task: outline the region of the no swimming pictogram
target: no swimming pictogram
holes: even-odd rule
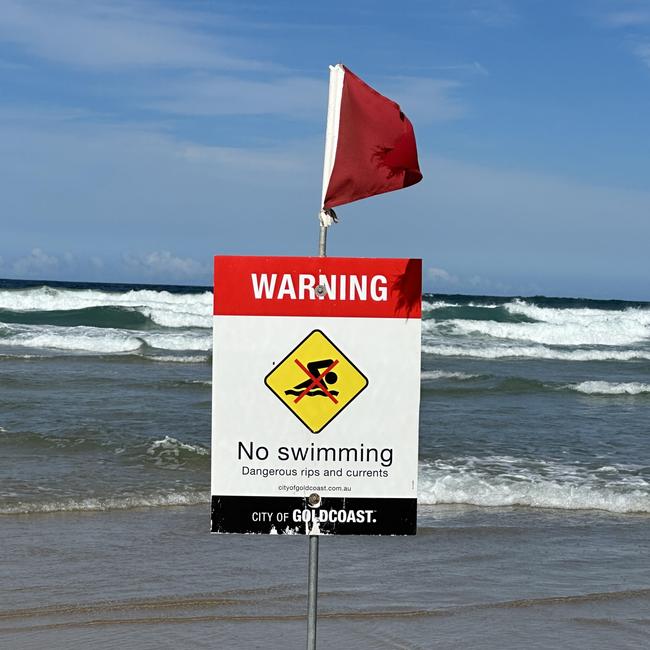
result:
[[[306,427],[314,433],[318,433],[367,387],[368,381],[364,375],[322,331],[314,330],[275,367],[265,378],[265,384]]]
[[[328,390],[327,385],[336,383],[338,380],[338,376],[333,370],[335,366],[339,363],[339,359],[331,360],[331,359],[307,362],[307,369],[297,357],[294,361],[307,375],[308,379],[290,389],[285,390],[285,395],[298,395],[293,403],[297,403],[305,396],[311,397],[318,396],[329,397],[336,405],[338,402],[335,397],[339,392],[335,390]],[[325,370],[319,375],[315,376],[324,366]]]

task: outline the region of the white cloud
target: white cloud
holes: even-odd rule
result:
[[[237,48],[251,50],[251,44],[245,40],[232,40],[218,17],[197,13],[197,7],[173,9],[167,4],[153,0],[137,3],[121,0],[84,2],[76,0],[3,0],[0,15],[0,42],[11,43],[30,55],[75,68],[91,68],[103,71],[117,69],[163,69],[176,71],[162,82],[159,76],[153,75],[122,88],[118,79],[108,80],[104,87],[106,94],[116,93],[121,104],[153,109],[173,115],[211,116],[226,115],[278,115],[324,121],[327,101],[327,73],[314,77],[289,73],[283,66],[236,54]],[[420,121],[440,121],[456,119],[466,114],[466,107],[457,96],[461,84],[450,80],[414,76],[380,79],[378,90],[399,102],[413,119]],[[244,71],[265,71],[274,73],[264,79],[244,78],[236,74]],[[486,70],[477,62],[468,65],[472,71],[484,74]],[[74,119],[73,111],[61,111],[60,119]]]
[[[102,117],[99,114],[75,108],[65,108],[65,109],[53,107],[43,108],[37,108],[31,105],[13,106],[12,107],[0,105],[0,120],[5,123],[13,122],[19,124],[49,124],[50,128],[58,126],[67,122],[83,121],[85,119],[89,119],[96,120]]]
[[[642,43],[635,46],[634,52],[646,66],[650,67],[650,43]]]
[[[40,274],[47,274],[58,270],[61,263],[60,259],[54,255],[49,255],[39,248],[33,248],[30,254],[14,261],[12,267],[14,273],[26,278],[32,276]]]
[[[455,70],[467,72],[475,74],[482,76],[489,76],[489,72],[487,68],[478,61],[475,61],[469,64],[460,64],[456,66],[449,66],[448,69],[451,70]]]
[[[435,267],[430,267],[427,271],[427,278],[431,286],[435,287],[439,285],[444,286],[455,285],[459,283],[459,279],[447,271],[447,270]]]
[[[130,3],[119,0],[95,0],[88,2],[69,0],[31,0],[25,3],[14,0],[3,0],[0,15],[0,39],[16,44],[34,56],[77,67],[112,68],[157,66],[175,68],[213,68],[233,70],[268,69],[268,64],[230,54],[233,45],[206,32],[196,16],[167,8],[164,4],[153,2]]]
[[[104,281],[109,277],[135,282],[145,280],[167,282],[180,281],[208,283],[210,276],[210,266],[211,258],[206,257],[206,261],[200,262],[193,258],[176,256],[166,250],[148,252],[140,255],[130,254],[112,254],[107,261],[96,255],[88,257],[74,255],[68,252],[58,255],[50,254],[37,247],[32,249],[29,254],[15,258],[6,265],[7,276],[22,279],[55,280],[95,280]]]
[[[650,25],[650,10],[638,9],[632,10],[622,10],[609,13],[604,17],[604,22],[611,27],[636,27]]]
[[[502,295],[515,293],[511,286],[498,280],[493,280],[476,274],[466,277],[460,276],[445,269],[436,267],[431,267],[426,270],[426,275],[424,279],[424,290],[427,292],[483,294],[495,294]]]
[[[315,78],[295,76],[276,77],[266,81],[247,80],[219,75],[197,74],[183,80],[168,84],[158,93],[158,97],[152,101],[148,89],[146,99],[140,100],[143,106],[174,114],[209,116],[218,115],[279,115],[325,121],[327,98],[327,77]],[[378,91],[397,101],[411,119],[420,123],[453,120],[463,117],[467,112],[466,106],[457,96],[463,84],[451,80],[422,77],[392,77],[378,80],[373,84]]]
[[[456,95],[462,86],[460,82],[448,80],[419,77],[397,77],[387,81],[385,90],[385,94],[399,103],[401,107],[414,124],[454,120],[464,117],[468,111],[466,106]]]
[[[495,280],[478,275],[473,275],[467,279],[466,284],[467,286],[472,287],[472,291],[476,293],[483,294],[487,293],[501,295],[508,294],[512,295],[517,293],[510,284],[505,283],[501,281]],[[528,294],[537,292],[529,288],[523,292]]]
[[[421,160],[423,173],[432,182],[419,184],[411,193],[404,192],[401,202],[403,215],[417,209],[421,220],[408,219],[409,237],[416,247],[418,241],[431,242],[422,248],[422,255],[460,281],[464,291],[471,292],[470,283],[487,292],[501,291],[500,284],[510,285],[509,293],[543,292],[552,295],[572,291],[585,296],[585,286],[598,287],[599,295],[632,296],[632,286],[638,295],[647,275],[647,254],[644,243],[650,236],[650,191],[581,183],[572,179],[517,170],[493,168],[445,159],[434,159],[424,155]],[[392,239],[393,244],[400,242],[396,234]]]
[[[255,81],[222,76],[196,75],[181,81],[165,85],[158,98],[152,101],[147,99],[143,105],[165,112],[178,114],[207,116],[214,115],[281,115],[322,119],[324,122],[327,102],[327,80],[325,76],[321,79],[314,79],[303,77],[281,77],[266,81]]]
[[[29,67],[24,64],[6,60],[0,59],[0,70],[21,71],[25,70]]]
[[[261,186],[276,183],[283,175],[287,178],[296,178],[305,174],[305,160],[304,151],[300,151],[294,144],[288,142],[284,148],[277,147],[262,149],[250,149],[177,143],[176,155],[190,163],[206,169],[218,169],[227,170],[228,175],[236,176],[253,174],[257,177],[255,182]]]
[[[514,24],[517,20],[517,15],[509,2],[502,0],[472,0],[466,10],[466,14],[472,19],[488,27],[506,27]]]
[[[600,23],[623,34],[626,47],[645,65],[650,67],[650,34],[648,30],[650,26],[650,4],[646,2],[639,3],[635,2],[627,2],[625,6],[599,16]]]
[[[153,236],[157,241],[145,245],[154,250],[166,250],[183,223],[193,226],[183,230],[184,245],[204,245],[206,237],[214,237],[224,227],[231,233],[257,229],[257,237],[272,236],[281,223],[290,223],[294,208],[302,215],[296,222],[311,225],[318,209],[322,163],[322,142],[320,137],[309,141],[254,148],[201,146],[135,125],[65,123],[54,129],[38,122],[0,126],[0,173],[5,191],[0,194],[0,213],[15,212],[15,227],[0,240],[0,255],[24,248],[34,232],[50,232],[55,218],[58,227],[50,235],[57,250],[88,251],[108,259],[107,251],[126,250],[135,242],[138,249]],[[72,248],[67,242],[89,242],[92,247]],[[295,208],[295,203],[304,201],[305,205]],[[26,199],[25,187],[32,189]]]
[[[141,255],[125,254],[124,261],[127,267],[132,271],[147,277],[164,278],[170,278],[178,280],[194,280],[209,277],[210,262],[200,262],[192,258],[182,258],[174,255],[168,251],[164,250],[146,253]]]
[[[477,61],[472,62],[440,65],[416,66],[405,66],[404,70],[413,71],[417,70],[424,71],[424,70],[448,73],[450,72],[457,73],[463,73],[466,75],[470,75],[489,76],[489,71],[484,65]]]
[[[132,282],[155,277],[157,281],[209,282],[209,259],[214,253],[298,255],[317,251],[317,214],[322,164],[321,137],[283,147],[245,149],[199,146],[141,128],[66,122],[61,128],[0,123],[0,177],[5,182],[0,197],[0,214],[13,214],[12,227],[2,234],[0,252],[5,258],[4,275],[12,273],[12,251],[31,249],[35,232],[48,232],[48,250],[60,256],[58,272],[37,274],[75,279],[118,279]],[[330,233],[331,254],[358,256],[412,256],[425,258],[425,266],[442,270],[425,278],[433,290],[471,293],[500,292],[499,282],[513,286],[507,293],[525,293],[537,282],[537,293],[573,292],[584,296],[587,288],[598,286],[600,294],[611,297],[640,296],[647,268],[647,242],[650,238],[650,192],[583,184],[569,179],[431,157],[423,150],[420,157],[425,180],[412,188],[346,206],[339,211],[341,221]],[[123,251],[158,251],[154,256],[139,255],[128,269],[121,257]],[[73,269],[65,265],[61,251],[70,250],[77,260]],[[83,255],[101,257],[105,267],[97,269]]]

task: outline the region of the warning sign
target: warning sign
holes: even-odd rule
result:
[[[321,330],[314,330],[266,376],[265,383],[286,407],[313,433],[318,433],[362,392],[368,384],[367,378]]]
[[[216,533],[413,535],[416,531],[421,342],[421,260],[299,257],[247,257],[219,256],[215,257],[213,331],[211,488],[211,530]]]

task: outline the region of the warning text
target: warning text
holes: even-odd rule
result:
[[[300,274],[295,277],[290,273],[280,274],[253,273],[250,275],[253,294],[256,300],[309,300],[324,299],[344,301],[365,301],[384,302],[388,300],[388,281],[384,275],[342,275],[332,274],[328,275]]]

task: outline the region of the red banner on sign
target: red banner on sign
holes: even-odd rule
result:
[[[215,256],[214,261],[214,315],[359,317],[374,318],[421,318],[421,259],[376,259],[368,258]]]

